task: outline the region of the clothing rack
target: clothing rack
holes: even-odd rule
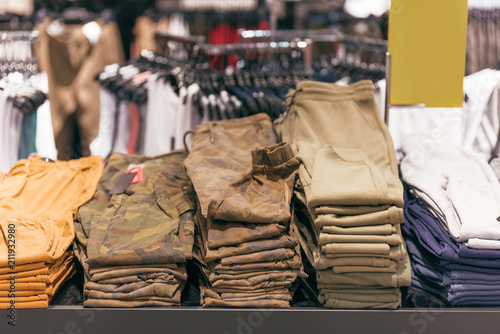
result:
[[[39,35],[39,31],[0,31],[0,40],[1,42],[8,41],[27,41],[27,40],[33,43],[35,42]]]
[[[280,41],[278,42],[267,42],[249,43],[227,44],[207,44],[199,46],[198,50],[208,56],[224,55],[238,53],[255,52],[261,54],[268,54],[284,52],[307,48],[307,41]]]
[[[272,35],[271,30],[240,30],[240,34],[242,41],[252,39],[269,39],[273,38],[288,39],[297,38],[306,39],[310,39],[314,42],[347,42],[362,45],[367,45],[376,46],[387,49],[388,41],[384,40],[365,37],[345,34],[336,30],[321,29],[317,30],[277,30],[275,35]]]
[[[157,45],[162,52],[172,54],[170,55],[174,56],[179,59],[192,59],[195,55],[197,45],[206,44],[206,36],[182,36],[174,35],[164,32],[159,31],[155,33],[155,38]]]
[[[371,38],[345,34],[337,30],[323,29],[318,30],[277,30],[274,36],[270,30],[239,30],[242,42],[249,40],[256,39],[268,41],[276,38],[287,40],[292,40],[303,39],[307,44],[305,53],[306,63],[311,65],[312,61],[312,50],[314,42],[337,42],[346,47],[354,46],[358,49],[372,52],[383,56],[387,50],[388,42],[385,40]],[[348,62],[345,58],[343,62]]]
[[[171,9],[187,11],[214,11],[225,12],[248,11],[252,11],[257,9],[259,4],[259,0],[249,0],[237,2],[233,1],[223,0],[214,1],[200,0],[156,0],[156,8],[163,10]]]
[[[157,40],[172,41],[184,44],[192,45],[195,44],[202,44],[206,43],[206,37],[204,36],[178,36],[174,35],[164,32],[159,31],[155,33],[155,37]]]
[[[39,68],[32,52],[32,46],[38,37],[38,31],[0,31],[0,77],[2,77],[9,73],[19,71],[23,72],[36,73]]]

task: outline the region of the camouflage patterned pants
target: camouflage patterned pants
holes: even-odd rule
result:
[[[200,202],[196,216],[197,233],[194,254],[202,274],[201,285],[202,306],[253,307],[289,307],[292,287],[298,276],[304,276],[297,239],[290,226],[290,205],[298,162],[287,142],[277,144],[269,116],[258,114],[244,119],[206,123],[197,127],[189,155],[185,162],[187,172],[192,180]]]
[[[183,163],[186,156],[186,152],[175,152],[155,157],[113,154],[110,158],[104,170],[103,175],[93,199],[80,208],[75,224],[77,238],[75,244],[75,254],[83,265],[86,276],[84,306],[95,307],[118,307],[167,306],[180,304],[180,295],[187,277],[184,264],[192,255],[194,235],[195,194],[191,183],[185,172]],[[123,176],[132,171],[137,174],[123,183]]]

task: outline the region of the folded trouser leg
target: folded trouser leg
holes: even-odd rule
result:
[[[156,282],[147,283],[149,282],[139,282],[127,284],[100,284],[93,282],[88,282],[84,285],[86,290],[93,290],[100,291],[103,293],[119,294],[124,297],[130,298],[146,296],[150,295],[154,295],[166,297],[172,297],[177,290],[180,284],[179,283],[175,284],[155,283]]]
[[[382,168],[374,163],[363,149],[353,148],[340,148],[324,145],[317,153],[314,160],[314,170],[312,176],[311,192],[308,198],[308,205],[312,207],[331,205],[344,205],[348,206],[357,205],[393,205],[403,207],[403,187],[397,176],[393,174],[389,165]],[[336,187],[331,187],[332,183]]]
[[[261,251],[283,248],[292,248],[297,245],[297,241],[286,235],[281,235],[275,238],[255,241],[254,242],[242,243],[236,246],[232,247],[220,247],[218,250],[218,254],[219,258],[254,253]]]
[[[288,270],[263,270],[257,271],[241,272],[223,271],[225,272],[218,271],[215,273],[211,273],[209,278],[211,282],[221,279],[225,280],[240,279],[244,279],[257,276],[268,275],[280,275],[284,273],[299,275],[301,274],[300,270],[286,269]]]
[[[244,279],[220,279],[212,282],[212,287],[219,287],[227,285],[231,285],[252,286],[263,282],[272,281],[294,281],[298,275],[296,273],[292,273],[282,272],[284,273],[272,274],[266,274],[258,276],[251,277]]]
[[[254,300],[248,300],[245,298],[238,300],[232,300],[228,301],[222,300],[221,296],[216,292],[203,286],[200,287],[201,295],[201,300],[202,306],[206,307],[210,306],[217,307],[251,307],[274,308],[289,308],[290,306],[289,301],[283,300],[266,299]]]
[[[272,292],[251,293],[247,292],[226,293],[221,293],[220,295],[222,299],[226,299],[242,297],[264,296],[271,294],[281,294],[281,295],[285,294],[289,294],[289,291],[286,289],[277,289]]]
[[[9,273],[13,273],[32,270],[41,269],[42,269],[48,266],[45,262],[38,262],[34,263],[30,263],[22,265],[18,264],[17,263],[13,271],[10,267],[0,267],[0,275],[6,274]]]
[[[119,299],[124,300],[129,299],[149,297],[153,296],[162,297],[173,298],[178,291],[179,293],[180,284],[174,285],[151,285],[150,288],[142,289],[142,288],[129,292],[125,293],[115,292],[106,292],[95,290],[86,289],[85,294],[88,298],[97,299]]]
[[[257,270],[268,269],[272,270],[277,269],[297,269],[301,268],[301,264],[300,255],[296,254],[291,258],[280,261],[264,262],[253,263],[239,264],[226,265],[218,264],[215,267],[216,270],[230,270],[234,271]]]
[[[157,264],[153,265],[133,266],[113,266],[94,268],[90,270],[89,274],[93,281],[96,281],[104,279],[114,278],[126,276],[152,273],[163,272],[182,275],[179,277],[182,278],[187,279],[184,266],[180,264]]]
[[[388,267],[383,267],[361,266],[362,265],[354,266],[336,266],[331,269],[335,273],[352,273],[356,272],[363,273],[372,273],[376,272],[395,273],[397,272],[397,263],[393,261]]]
[[[390,205],[368,206],[334,206],[330,205],[328,206],[318,206],[314,208],[314,212],[319,215],[324,214],[333,214],[341,216],[353,216],[382,211],[388,210],[391,206]]]
[[[375,257],[368,257],[354,256],[352,257],[341,257],[330,259],[328,259],[329,263],[329,267],[344,266],[369,266],[373,267],[386,268],[391,266],[397,262],[389,258]]]
[[[212,289],[215,291],[219,292],[220,290],[230,292],[242,292],[256,291],[267,288],[274,289],[289,288],[292,286],[292,282],[288,281],[270,281],[268,282],[262,282],[252,285],[244,285],[246,286],[238,285],[231,285],[227,284],[219,286],[214,286]]]
[[[17,288],[15,293],[16,297],[27,297],[32,296],[41,295],[45,294],[45,290],[34,291],[26,290],[17,290]],[[4,290],[0,291],[0,298],[8,298],[11,293],[9,290]],[[3,284],[5,283],[0,283]]]
[[[0,243],[0,254],[6,254],[0,260],[1,266],[8,267],[35,262],[51,262],[55,260],[57,240],[56,224],[51,216],[41,216],[23,215],[15,217],[0,217],[0,232],[3,240],[12,240],[15,244],[15,255],[8,256],[9,246],[7,242]]]
[[[295,251],[292,249],[288,249],[282,248],[273,250],[265,251],[249,254],[240,255],[223,258],[219,261],[223,265],[229,265],[237,263],[239,264],[261,262],[279,261],[293,257],[295,255]]]
[[[329,299],[333,298],[348,301],[362,302],[381,303],[399,302],[400,298],[400,293],[389,293],[371,294],[365,295],[361,293],[351,294],[347,293],[335,292],[325,292],[321,292]]]
[[[272,238],[281,235],[285,230],[287,226],[280,224],[254,224],[230,222],[218,221],[209,221],[208,230],[208,247],[212,249],[227,246],[239,245],[238,244],[255,240],[266,239]]]
[[[352,227],[331,226],[327,225],[322,227],[321,230],[322,233],[341,235],[389,235],[397,232],[396,227],[390,224],[385,224],[381,225]]]
[[[406,252],[403,259],[397,262],[397,270],[395,274],[387,273],[349,273],[337,274],[331,270],[317,270],[317,282],[322,284],[345,285],[364,287],[378,285],[382,287],[387,287],[410,286],[411,282],[411,270],[409,258]]]
[[[89,299],[84,302],[84,307],[93,307],[97,308],[101,307],[120,308],[148,307],[166,307],[178,305],[180,303],[172,302],[167,302],[152,300],[142,301],[126,300],[104,299]]]
[[[48,300],[41,300],[37,301],[19,302],[15,302],[16,309],[23,309],[44,308],[48,308]],[[0,309],[8,309],[13,305],[9,302],[10,303],[0,303]]]
[[[367,308],[376,309],[396,309],[401,305],[400,301],[394,302],[366,302],[352,301],[333,298],[329,298],[325,296],[320,295],[319,299],[322,304],[327,308],[348,309],[363,309]]]
[[[319,244],[323,245],[331,243],[381,243],[388,244],[392,246],[398,245],[402,243],[402,235],[395,233],[387,236],[381,235],[339,235],[333,234],[321,233],[319,237]]]
[[[290,302],[292,298],[292,297],[289,293],[287,294],[282,294],[270,293],[268,294],[264,294],[256,296],[252,296],[242,297],[237,296],[226,298],[224,298],[221,294],[221,299],[225,301],[232,302],[244,302],[262,300],[281,300]]]
[[[15,285],[15,290],[18,291],[28,291],[33,292],[37,294],[45,294],[46,287],[46,283],[19,283]],[[0,291],[9,291],[11,287],[11,286],[10,282],[9,284],[1,283],[0,286]]]
[[[322,251],[325,253],[335,254],[346,253],[351,253],[374,254],[389,255],[391,247],[389,244],[379,243],[329,243],[321,246]],[[398,248],[399,250],[399,246],[392,246]]]
[[[145,274],[126,276],[95,281],[100,284],[121,284],[132,283],[141,281],[145,281],[154,280],[158,282],[163,282],[168,284],[172,284],[181,281],[173,275],[168,273],[148,273],[150,274]]]
[[[17,303],[38,302],[46,302],[48,301],[48,297],[45,293],[41,295],[33,295],[22,297],[24,296],[17,296],[13,298],[7,297],[8,298],[0,297],[0,304],[4,304],[9,303],[14,300],[16,305]]]
[[[350,227],[373,226],[389,224],[396,225],[403,223],[404,219],[404,214],[402,209],[393,206],[387,210],[352,216],[342,216],[331,214],[322,214],[318,215],[315,221],[315,225],[319,227],[327,226]]]

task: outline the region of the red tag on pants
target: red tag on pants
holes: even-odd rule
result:
[[[143,180],[143,168],[144,164],[130,164],[126,172],[129,173],[136,173],[135,177],[134,178],[131,182],[132,183],[137,183]]]

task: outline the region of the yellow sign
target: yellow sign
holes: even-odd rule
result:
[[[388,51],[392,55],[390,104],[397,105],[424,104],[428,107],[461,107],[463,100],[463,79],[465,72],[465,59],[468,9],[467,0],[392,0],[389,18],[389,42]]]

